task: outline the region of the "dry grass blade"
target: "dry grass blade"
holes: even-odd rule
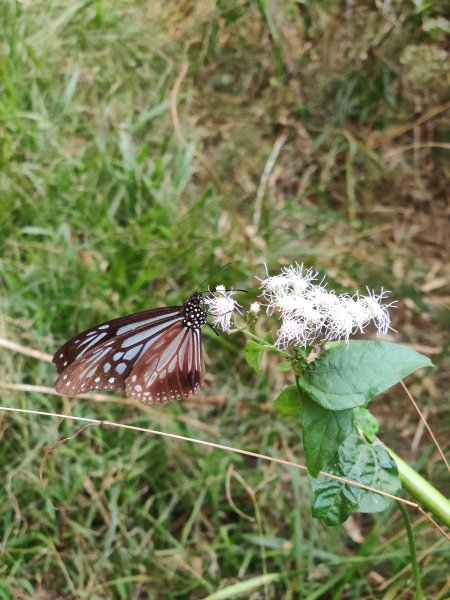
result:
[[[101,420],[50,412],[8,407],[0,407],[1,411],[30,414],[79,421],[92,424],[103,425],[137,431],[201,445],[212,448],[223,450],[291,467],[305,471],[307,471],[307,467],[303,465],[282,459],[276,458],[271,456],[217,443],[142,427],[136,426],[104,420]],[[349,485],[364,489],[400,502],[404,504],[420,510],[427,518],[434,525],[450,540],[450,536],[429,516],[422,510],[418,504],[360,483],[325,472],[321,470],[320,474],[333,479],[340,481]]]
[[[178,113],[178,108],[177,103],[180,87],[188,71],[189,65],[186,60],[182,65],[180,72],[170,93],[170,108],[175,134],[180,143],[188,152],[192,152],[204,168],[220,190],[223,191],[224,187],[221,181],[216,174],[211,168],[202,154],[196,150],[192,150],[183,134]]]
[[[450,470],[450,466],[431,428],[428,423],[420,409],[402,380],[401,384],[418,414],[421,420],[428,431],[438,451],[448,470]]]
[[[22,354],[47,362],[52,362],[52,355],[27,347],[3,338],[0,338],[0,346]]]
[[[43,476],[43,472],[48,458],[54,451],[58,447],[75,438],[80,434],[86,429],[95,425],[95,423],[88,423],[84,425],[71,435],[60,440],[47,449],[41,461],[40,466],[39,473],[41,485],[45,491],[45,487]]]
[[[241,517],[250,522],[254,522],[255,518],[242,511],[236,504],[233,499],[232,495],[231,486],[231,481],[232,477],[236,478],[241,484],[247,492],[254,503],[254,498],[249,487],[235,470],[232,464],[227,468],[226,481],[226,496],[229,503],[233,510]]]
[[[262,209],[262,205],[267,185],[274,167],[277,159],[282,149],[288,138],[288,134],[284,131],[276,140],[268,159],[265,165],[257,191],[254,207],[253,218],[253,226],[257,232],[260,224]]]

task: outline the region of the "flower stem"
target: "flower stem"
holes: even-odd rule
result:
[[[421,583],[419,567],[417,560],[417,555],[413,531],[407,510],[403,502],[397,501],[397,506],[402,514],[407,534],[410,552],[410,559],[414,578],[416,593],[416,600],[423,600],[424,597]]]
[[[415,498],[422,508],[430,511],[446,525],[450,527],[450,503],[448,499],[425,479],[404,461],[392,450],[388,447],[384,446],[396,463],[398,469],[401,482],[404,488]]]
[[[244,333],[244,335],[253,340],[259,343],[264,346],[266,350],[275,352],[286,358],[291,358],[291,354],[280,349],[275,346],[276,345],[271,344],[266,340],[244,328],[240,329],[233,329],[228,333],[235,333],[239,332]]]

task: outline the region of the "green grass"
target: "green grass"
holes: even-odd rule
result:
[[[163,2],[85,0],[74,2],[0,0],[0,328],[5,338],[52,353],[64,339],[98,321],[160,305],[181,303],[200,285],[221,283],[247,289],[253,301],[265,261],[274,270],[297,259],[326,272],[337,289],[388,286],[400,303],[394,315],[395,340],[434,349],[435,374],[409,383],[421,406],[428,407],[436,435],[445,440],[449,420],[439,396],[445,388],[443,284],[446,233],[442,221],[449,153],[441,146],[448,138],[443,27],[444,4],[404,3],[384,17],[380,8],[365,3],[207,1]],[[203,598],[217,590],[275,572],[279,579],[238,596],[260,598],[384,598],[380,583],[393,578],[386,589],[398,598],[412,598],[406,536],[398,511],[352,522],[365,541],[355,544],[346,528],[326,528],[310,517],[308,479],[298,472],[219,451],[108,427],[91,427],[54,451],[45,465],[46,490],[41,488],[38,469],[47,447],[76,431],[78,424],[41,417],[1,413],[0,422],[0,599]],[[203,391],[192,401],[158,409],[53,396],[2,389],[2,405],[68,413],[155,428],[301,461],[296,423],[278,419],[271,402],[285,381],[271,361],[264,376],[252,374],[242,358],[243,337],[218,337],[204,333],[208,375]],[[407,458],[417,421],[404,395],[393,389],[377,407],[385,439]],[[414,514],[425,596],[434,598],[445,585],[446,569],[443,539]],[[55,375],[51,365],[0,349],[1,381],[52,385]],[[417,461],[439,486],[445,474],[423,438]],[[260,217],[255,204],[265,165],[279,137],[286,135],[262,196]],[[183,142],[171,117],[171,93],[185,63],[189,66],[176,98]]]

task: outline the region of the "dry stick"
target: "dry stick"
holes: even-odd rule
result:
[[[43,474],[45,465],[48,458],[54,451],[58,447],[73,439],[74,439],[86,429],[93,426],[93,423],[86,423],[86,424],[69,436],[60,440],[54,444],[46,450],[44,456],[41,461],[39,472],[40,480],[42,488],[45,489]]]
[[[427,121],[450,109],[450,101],[440,106],[431,109],[414,120],[402,125],[395,125],[390,127],[383,131],[383,139],[394,139],[421,125]],[[377,143],[373,145],[376,147],[381,144]]]
[[[189,152],[193,151],[193,154],[211,177],[214,181],[221,192],[225,191],[223,184],[211,168],[201,153],[196,150],[192,150],[183,135],[179,118],[177,104],[177,100],[180,88],[183,80],[187,74],[189,65],[186,60],[182,65],[181,70],[175,82],[170,94],[170,108],[175,134],[178,140],[185,149]]]
[[[108,421],[50,412],[0,406],[1,411],[13,412],[60,418],[94,424],[104,425],[152,434],[206,446],[260,459],[307,471],[306,466],[289,461],[225,445],[171,433],[164,432],[142,427]],[[417,509],[446,537],[450,540],[450,536],[416,503],[399,497],[389,493],[381,491],[360,483],[322,471],[320,471],[320,474],[347,484],[367,490],[400,502]]]
[[[420,445],[425,429],[424,420],[419,420],[410,446],[412,453],[416,454]],[[423,412],[424,419],[427,419],[430,411],[426,408]]]
[[[108,394],[88,393],[83,393],[76,396],[77,399],[84,399],[105,402],[118,402],[132,406],[145,406],[148,410],[151,405],[139,403],[128,399],[127,397]],[[0,380],[0,389],[7,389],[16,391],[20,391],[49,394],[60,396],[62,395],[52,387],[30,384],[18,384],[6,382]],[[195,405],[199,404],[203,405],[208,404],[221,406],[225,403],[221,400],[216,398],[203,398],[197,399],[194,397],[190,397],[185,400],[186,404],[191,404]]]
[[[258,188],[255,201],[253,219],[253,225],[256,231],[258,230],[260,222],[262,209],[262,204],[264,197],[266,188],[272,171],[275,165],[277,159],[282,149],[288,138],[288,134],[285,132],[280,134],[276,140],[274,145],[265,165]]]
[[[235,503],[232,496],[231,487],[231,477],[233,476],[236,478],[254,502],[254,494],[252,495],[253,490],[249,487],[240,475],[235,471],[232,462],[227,470],[225,484],[226,496],[229,504],[236,513],[243,518],[251,522],[255,522],[255,518],[239,509],[239,508]]]
[[[177,103],[177,99],[180,87],[183,80],[187,73],[188,69],[188,62],[184,62],[182,65],[181,70],[178,76],[175,81],[174,85],[170,93],[170,106],[172,119],[176,137],[177,137],[181,144],[187,149],[189,147],[185,138],[182,132],[180,123],[178,115]]]
[[[214,448],[233,452],[277,463],[307,471],[307,467],[290,461],[250,451],[216,443],[171,433],[154,430],[148,428],[109,421],[51,412],[0,406],[0,410],[4,411],[40,415],[72,420],[101,425],[106,425],[114,427],[149,433],[183,441],[195,443]],[[415,508],[419,508],[417,504],[394,495],[351,480],[322,471],[320,471],[320,474],[347,484],[373,492],[404,503]]]
[[[0,389],[3,389],[17,391],[23,391],[27,392],[40,393],[61,396],[55,389],[51,387],[38,385],[28,384],[17,384],[0,381]],[[92,395],[90,399],[95,399]],[[111,397],[108,398],[111,400]]]
[[[103,394],[86,393],[77,395],[77,399],[88,400],[98,402],[114,402],[138,408],[153,417],[158,416],[160,421],[168,419],[161,419],[161,412],[147,404],[137,403],[125,397]],[[0,389],[6,389],[16,391],[40,393],[61,396],[53,387],[41,386],[29,384],[17,384],[0,381]],[[217,434],[217,429],[194,418],[184,415],[171,415],[171,420],[173,420],[186,423],[188,425],[204,431],[211,434]],[[192,397],[188,400],[192,403]]]
[[[43,352],[27,347],[21,345],[3,338],[0,338],[0,347],[3,347],[40,360],[48,362],[52,362],[52,355]]]
[[[440,446],[427,421],[417,405],[409,391],[405,385],[403,381],[400,381],[401,384],[413,405],[419,415],[420,418],[427,429],[446,466],[449,471],[450,469],[449,464]]]
[[[384,158],[390,158],[398,154],[408,151],[413,150],[435,148],[450,149],[450,144],[446,143],[425,143],[421,144],[414,144],[402,146],[389,150],[384,153]]]

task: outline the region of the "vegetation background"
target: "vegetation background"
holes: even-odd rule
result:
[[[389,288],[398,302],[390,338],[431,356],[437,368],[407,382],[443,445],[449,444],[449,412],[442,400],[450,377],[444,367],[448,341],[445,337],[449,236],[446,230],[450,113],[447,3],[280,0],[111,0],[0,0],[0,243],[1,337],[50,353],[75,332],[105,319],[151,307],[181,303],[205,280],[250,290],[245,302],[255,299],[265,262],[273,272],[297,259],[326,273],[336,289]],[[197,599],[241,581],[249,584],[241,598],[413,598],[406,538],[399,511],[352,518],[343,527],[327,528],[310,517],[308,479],[301,472],[194,445],[107,427],[90,427],[54,452],[45,464],[45,492],[39,482],[39,467],[46,449],[80,427],[76,422],[5,412],[0,414],[0,599]],[[124,403],[117,395],[103,401],[27,392],[22,384],[53,385],[55,369],[45,362],[0,348],[2,405],[113,420],[163,430],[302,461],[297,423],[279,419],[272,402],[287,380],[270,359],[262,376],[253,374],[243,359],[243,336],[212,336],[205,328],[204,343],[208,374],[204,389],[190,401],[159,408]],[[445,472],[404,392],[398,386],[373,403],[385,441],[443,490]],[[427,599],[449,597],[444,541],[429,523],[412,512]],[[265,587],[253,579],[267,573],[279,573],[279,580]],[[278,326],[268,319],[260,331]]]

